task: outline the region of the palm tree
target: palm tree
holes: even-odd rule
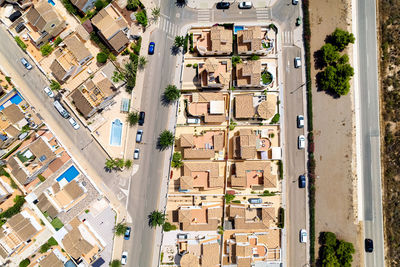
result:
[[[140,56],[138,61],[138,65],[140,69],[143,69],[147,63],[148,62],[146,58],[147,57],[141,56]]]
[[[160,211],[152,211],[148,217],[149,219],[149,226],[153,228],[159,226],[163,225],[165,223],[166,215]]]
[[[178,168],[182,167],[183,163],[182,161],[182,157],[181,153],[177,152],[176,151],[173,155],[172,162],[171,161],[171,166],[174,168]]]
[[[180,99],[179,98],[181,94],[180,90],[174,85],[169,85],[165,88],[164,95],[165,99],[169,101],[170,102],[174,101],[178,99]]]
[[[129,169],[132,167],[132,160],[129,159],[124,162],[126,163],[124,163],[126,168]]]
[[[116,163],[115,164],[117,168],[122,169],[123,168],[125,164],[123,163],[125,163],[123,159],[116,159],[115,161]]]
[[[112,267],[121,267],[121,263],[120,260],[116,260],[118,259],[114,260],[113,260],[110,265]]]
[[[114,159],[107,159],[105,163],[105,167],[110,170],[112,170],[115,166],[116,163]]]
[[[124,223],[118,223],[115,227],[114,229],[115,235],[120,236],[124,234],[127,228],[127,225]]]
[[[160,13],[160,7],[156,7],[152,9],[152,12],[153,20],[157,21],[158,17],[159,19]]]
[[[159,145],[160,145],[162,149],[166,149],[168,147],[173,145],[174,140],[174,136],[172,132],[168,130],[165,130],[160,134],[159,139]]]
[[[133,126],[137,124],[139,119],[139,115],[138,112],[130,112],[131,113],[128,113],[127,117],[127,121],[131,127],[132,126]]]
[[[176,36],[174,42],[174,46],[177,47],[182,47],[184,44],[185,38],[182,36]]]

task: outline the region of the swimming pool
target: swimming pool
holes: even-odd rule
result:
[[[73,179],[79,175],[79,172],[73,164],[71,167],[70,167],[56,179],[59,182],[63,179],[65,178],[68,182],[72,181]]]
[[[237,34],[237,31],[242,30],[244,30],[244,26],[234,26],[234,34]]]
[[[111,128],[110,141],[110,145],[113,146],[121,146],[122,131],[122,127],[123,125],[119,119],[116,119],[116,120],[112,122]]]
[[[52,0],[48,0],[48,4],[49,3],[53,6],[55,6],[55,2]]]
[[[4,109],[4,105],[9,106],[8,105],[10,104],[7,105],[6,104],[10,102],[10,103],[18,105],[19,104],[21,103],[23,99],[19,94],[20,93],[16,93],[16,94],[12,96],[9,100],[2,105],[0,107],[0,111]]]

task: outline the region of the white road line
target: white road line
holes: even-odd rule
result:
[[[170,33],[173,25],[174,24],[170,23],[168,29],[168,31],[166,32]]]
[[[166,22],[163,27],[163,31],[166,32],[168,28],[169,21],[166,21]]]
[[[165,19],[162,17],[160,17],[158,28],[161,29],[163,28],[164,23]]]

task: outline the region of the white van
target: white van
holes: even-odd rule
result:
[[[61,104],[60,102],[56,100],[53,104],[54,106],[61,115],[63,117],[67,119],[71,116],[70,115]]]
[[[187,118],[187,123],[190,124],[200,124],[201,121],[200,118]]]

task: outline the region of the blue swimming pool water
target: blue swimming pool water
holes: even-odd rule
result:
[[[79,172],[73,164],[72,166],[68,168],[65,172],[60,175],[57,179],[58,182],[65,178],[68,182],[72,181],[73,179],[79,175]]]
[[[234,26],[234,34],[237,34],[237,31],[242,30],[244,30],[244,26]]]
[[[21,103],[23,99],[17,92],[16,94],[11,97],[6,103],[10,101],[12,103],[17,105]],[[4,104],[0,106],[0,111],[4,109]]]
[[[110,138],[110,145],[115,146],[119,146],[121,145],[122,131],[122,127],[123,125],[119,119],[116,119],[116,120],[112,122]]]
[[[55,2],[52,0],[48,0],[48,4],[49,3],[53,6],[55,6]]]

